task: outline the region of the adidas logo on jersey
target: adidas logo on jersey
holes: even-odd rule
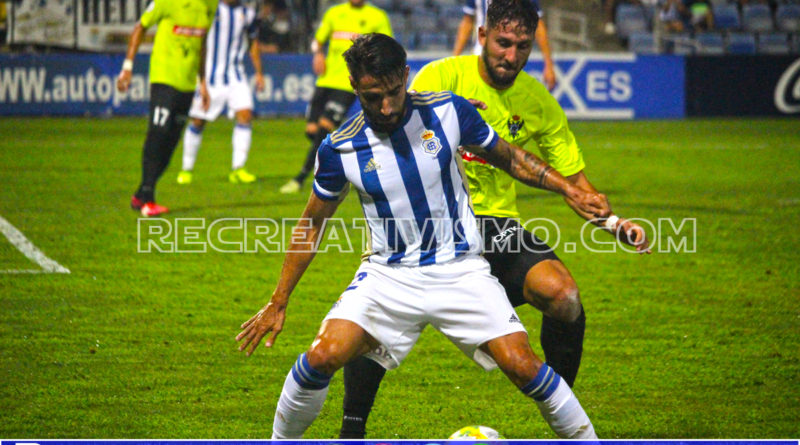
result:
[[[521,323],[521,322],[515,313],[513,313],[509,320],[509,323]]]
[[[380,164],[377,163],[374,158],[370,158],[370,159],[364,168],[364,173],[367,173],[375,171],[381,168]]]

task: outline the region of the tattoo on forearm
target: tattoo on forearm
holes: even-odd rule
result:
[[[548,165],[540,165],[539,167],[541,170],[537,179],[537,187],[545,188],[545,183],[551,171],[554,169]]]

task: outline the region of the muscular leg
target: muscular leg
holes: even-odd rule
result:
[[[576,283],[562,262],[555,260],[546,260],[538,263],[531,268],[526,275],[523,292],[525,300],[543,312],[542,326],[540,334],[540,340],[547,362],[557,373],[561,375],[570,387],[574,384],[580,364],[585,327],[585,316]]]
[[[336,124],[329,119],[323,116],[315,123],[309,123],[306,127],[306,134],[312,142],[309,148],[305,162],[299,174],[294,178],[298,183],[302,184],[306,178],[313,170],[316,158],[316,154],[319,147],[326,136],[336,128]]]
[[[366,434],[366,423],[381,382],[386,372],[385,368],[374,361],[362,356],[345,365],[344,370],[344,381],[345,391],[343,403],[343,418],[339,438],[346,439],[363,439]]]
[[[556,372],[536,356],[530,347],[527,334],[523,332],[517,332],[490,340],[480,348],[492,357],[507,377],[525,394],[533,399],[542,415],[556,434],[561,438],[582,439],[597,439],[593,427],[588,417],[570,388]]]
[[[324,321],[319,332],[308,351],[300,356],[286,378],[276,411],[273,426],[273,439],[300,438],[318,415],[326,398],[329,381],[334,372],[340,368],[347,362],[377,347],[377,342],[358,325],[350,321],[339,319],[332,319]]]
[[[243,167],[246,163],[251,145],[252,135],[251,125],[252,117],[252,110],[246,109],[236,111],[235,116],[236,123],[233,131],[232,138],[233,155],[232,158],[232,170],[236,170]]]

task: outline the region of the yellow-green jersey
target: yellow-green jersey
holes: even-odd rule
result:
[[[568,176],[580,172],[585,166],[582,154],[570,129],[564,111],[541,83],[523,71],[517,77],[513,85],[505,90],[494,89],[481,78],[478,69],[480,55],[450,57],[432,62],[423,67],[413,80],[411,88],[418,91],[439,91],[448,90],[467,99],[477,99],[487,104],[487,110],[478,110],[484,120],[492,126],[502,139],[530,150],[536,145],[545,161],[563,175]],[[475,214],[519,218],[516,199],[515,180],[505,172],[487,163],[482,159],[468,152],[462,154]]]
[[[202,45],[215,14],[218,0],[153,0],[139,19],[144,29],[157,24],[157,29],[150,59],[150,82],[169,85],[180,91],[191,92],[195,90]]]
[[[373,33],[380,33],[392,36],[391,26],[386,12],[367,3],[360,7],[354,7],[348,2],[334,6],[327,10],[315,35],[315,40],[321,44],[328,43],[325,72],[317,79],[316,86],[347,91],[352,91],[349,79],[349,75],[343,53],[352,46],[352,39],[362,34]]]

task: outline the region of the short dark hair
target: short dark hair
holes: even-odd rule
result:
[[[383,79],[403,76],[407,58],[405,49],[396,40],[384,34],[376,33],[372,33],[359,36],[353,40],[353,45],[343,54],[351,76],[357,81],[366,74],[379,79]]]
[[[514,21],[518,22],[517,27],[534,34],[538,25],[539,18],[537,6],[529,0],[491,0],[489,4],[487,12],[486,25],[486,30]]]

